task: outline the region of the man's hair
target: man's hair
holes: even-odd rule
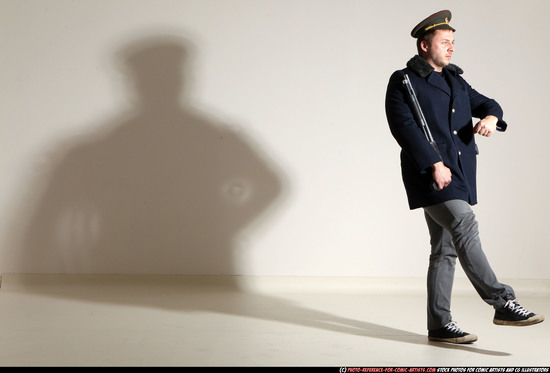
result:
[[[432,41],[437,30],[433,29],[426,32],[420,36],[417,40],[417,47],[418,55],[422,56],[423,51],[421,47],[422,40],[423,41],[424,41],[429,45],[431,45]]]

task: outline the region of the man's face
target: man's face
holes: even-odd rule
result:
[[[429,64],[437,71],[442,71],[442,68],[449,65],[454,49],[454,32],[451,30],[437,30],[430,45],[424,41],[422,42],[421,47],[424,52],[424,57]]]

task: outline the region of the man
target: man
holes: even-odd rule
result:
[[[477,336],[463,331],[456,325],[451,316],[450,305],[455,266],[457,257],[473,286],[484,301],[495,308],[494,324],[522,326],[535,324],[543,321],[545,317],[525,310],[517,301],[512,287],[499,282],[489,264],[481,246],[476,218],[470,206],[477,203],[476,186],[476,164],[477,150],[474,134],[490,137],[497,131],[505,131],[507,126],[503,119],[502,109],[497,102],[475,91],[461,76],[463,72],[459,67],[450,63],[454,50],[454,30],[449,24],[452,12],[444,10],[427,17],[412,30],[411,35],[417,39],[418,54],[409,60],[405,69],[394,72],[389,81],[386,96],[386,113],[390,129],[401,148],[401,161],[402,175],[410,209],[423,208],[430,235],[431,252],[427,279],[428,297],[428,336],[429,340],[456,343],[470,343],[477,340]],[[439,152],[428,141],[413,110],[409,94],[402,83],[406,73],[409,77]],[[472,117],[481,118],[477,124],[473,124]]]

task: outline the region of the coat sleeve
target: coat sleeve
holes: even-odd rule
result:
[[[507,129],[507,123],[503,119],[503,111],[500,105],[493,99],[487,97],[481,94],[471,87],[466,81],[462,79],[464,84],[466,84],[467,88],[473,117],[482,119],[489,115],[493,115],[498,118],[497,130],[503,132]]]
[[[423,132],[415,119],[405,92],[402,81],[404,75],[402,71],[396,71],[392,75],[388,84],[385,101],[385,107],[387,120],[392,134],[405,154],[410,158],[419,172],[424,173],[429,172],[432,165],[440,161],[439,156],[426,138]]]

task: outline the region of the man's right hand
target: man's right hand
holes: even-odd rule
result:
[[[438,190],[442,190],[445,186],[446,187],[451,183],[452,179],[452,174],[450,169],[444,165],[444,163],[440,161],[432,165],[432,176],[434,180],[438,187]]]

